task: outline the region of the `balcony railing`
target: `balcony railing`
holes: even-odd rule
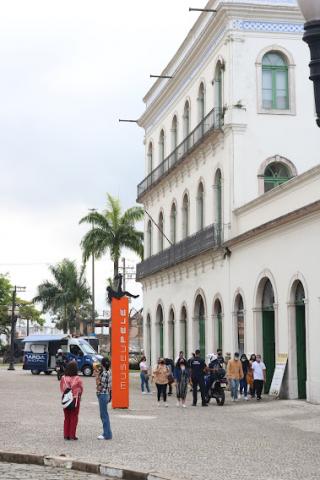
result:
[[[190,134],[176,147],[170,155],[166,158],[138,185],[137,192],[137,196],[138,200],[147,190],[153,186],[176,167],[193,149],[201,143],[210,132],[221,127],[222,123],[222,113],[220,109],[214,109],[209,112]]]
[[[177,264],[190,259],[209,250],[220,246],[223,242],[223,230],[221,225],[217,224],[213,224],[175,244],[161,252],[148,258],[137,265],[136,277],[138,281],[143,278],[176,265]]]

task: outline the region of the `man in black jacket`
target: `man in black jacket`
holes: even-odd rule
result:
[[[205,391],[205,383],[204,379],[205,371],[207,367],[205,361],[200,356],[200,350],[196,350],[194,358],[190,360],[191,377],[193,389],[193,406],[197,406],[197,389],[199,384],[201,394],[202,402],[202,406],[209,406],[206,402]]]

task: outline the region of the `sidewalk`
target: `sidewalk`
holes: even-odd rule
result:
[[[131,374],[131,407],[129,411],[111,411],[111,421],[114,439],[110,442],[97,441],[96,436],[101,433],[101,427],[93,378],[83,378],[85,389],[81,406],[78,442],[65,442],[62,437],[63,412],[60,403],[59,385],[55,376],[34,376],[19,369],[14,372],[0,369],[0,441],[2,450],[50,455],[65,455],[86,461],[106,463],[140,471],[151,470],[183,480],[206,480],[216,478],[244,480],[253,475],[260,480],[310,480],[319,478],[320,464],[319,450],[320,442],[320,407],[297,401],[254,401],[231,403],[229,396],[224,407],[219,407],[213,403],[207,408],[191,407],[191,393],[188,398],[188,409],[177,409],[174,397],[169,398],[169,408],[157,408],[155,395],[140,395],[138,374]]]

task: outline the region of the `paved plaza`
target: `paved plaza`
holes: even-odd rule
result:
[[[0,438],[1,450],[52,455],[65,455],[86,461],[106,463],[142,471],[153,471],[169,475],[180,480],[204,480],[216,478],[242,480],[251,476],[260,480],[276,480],[319,479],[320,463],[320,406],[311,405],[301,401],[270,401],[265,399],[260,403],[253,401],[233,403],[228,398],[224,408],[213,404],[206,408],[190,406],[191,398],[189,393],[188,409],[177,409],[174,397],[169,398],[169,408],[157,408],[155,396],[140,395],[138,374],[131,375],[131,409],[127,411],[111,411],[111,420],[114,437],[112,441],[97,441],[96,436],[101,433],[101,428],[95,391],[95,382],[93,378],[84,378],[84,393],[81,408],[77,442],[65,442],[62,437],[63,412],[60,406],[59,385],[55,376],[34,376],[19,369],[13,372],[0,368]]]
[[[0,463],[0,478],[3,480],[64,480],[101,480],[102,477],[97,475],[92,475],[80,472],[70,471],[63,469],[59,469],[52,467],[45,467],[33,465],[24,465],[16,464]]]

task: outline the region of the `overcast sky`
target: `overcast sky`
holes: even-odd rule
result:
[[[107,192],[120,197],[124,208],[134,205],[136,197],[136,186],[144,177],[143,131],[134,124],[118,124],[118,117],[138,119],[144,108],[142,98],[151,85],[150,73],[159,74],[169,61],[194,23],[199,14],[187,12],[189,6],[204,7],[206,0],[124,0],[120,1],[104,0],[2,0],[0,4],[0,160],[1,166],[0,199],[0,273],[9,273],[12,283],[28,287],[24,298],[33,298],[38,284],[48,277],[47,265],[59,261],[65,257],[81,261],[80,241],[87,228],[78,226],[78,221],[91,207],[103,209]],[[112,276],[112,265],[107,257],[97,264],[96,280],[96,304],[99,314],[105,309],[105,278]],[[128,288],[139,292],[139,285],[129,281]],[[131,253],[127,253],[128,263],[133,265],[136,257]],[[91,285],[90,271],[88,277]]]

